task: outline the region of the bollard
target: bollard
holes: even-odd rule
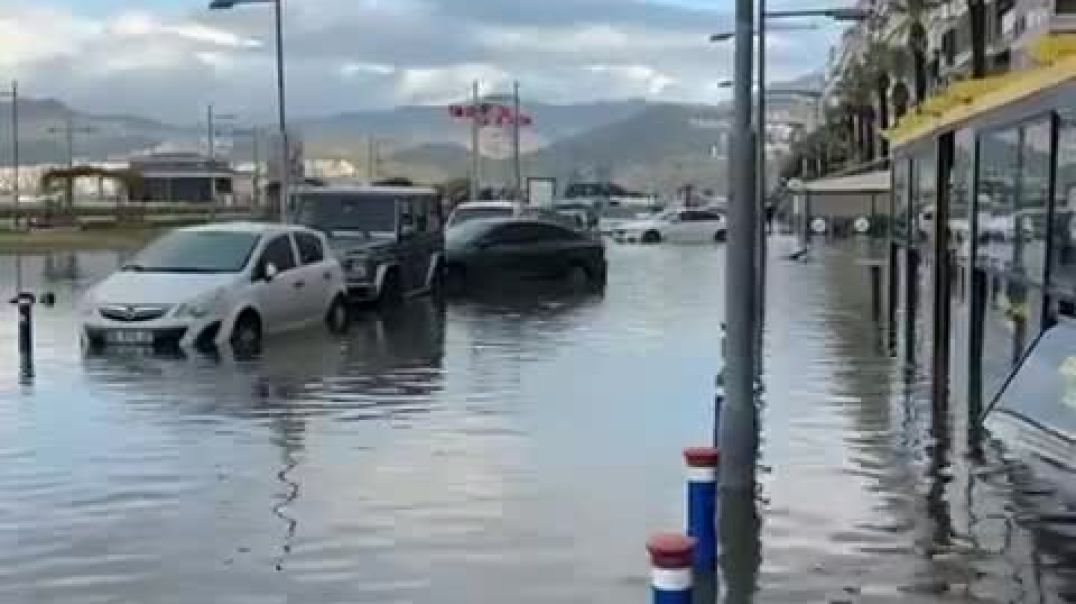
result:
[[[716,524],[716,491],[719,450],[714,447],[693,447],[685,450],[684,455],[687,466],[687,534],[695,540],[693,562],[694,570],[702,572],[712,572],[716,569],[717,547]]]
[[[34,294],[27,292],[20,292],[10,302],[18,307],[18,346],[19,354],[25,357],[32,354],[33,333],[32,316],[32,308],[36,300]]]
[[[871,264],[869,268],[870,272],[871,301],[872,303],[872,319],[876,322],[880,322],[882,313],[881,308],[881,300],[882,266],[879,264]]]
[[[652,604],[691,604],[693,579],[691,570],[692,560],[692,553],[695,543],[694,539],[681,534],[665,533],[652,536],[646,545],[650,556],[652,571]]]

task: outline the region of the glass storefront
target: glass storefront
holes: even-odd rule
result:
[[[1055,205],[1051,229],[1052,237],[1052,246],[1050,262],[1050,278],[1051,292],[1057,298],[1058,314],[1076,317],[1072,307],[1076,300],[1076,115],[1068,114],[1060,119],[1057,144],[1057,173],[1054,199]]]

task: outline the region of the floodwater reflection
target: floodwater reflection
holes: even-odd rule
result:
[[[269,339],[261,357],[243,362],[224,355],[169,358],[120,352],[83,356],[73,335],[77,295],[121,262],[122,253],[28,255],[19,261],[27,287],[57,292],[59,305],[37,311],[35,378],[20,385],[13,319],[0,324],[0,601],[5,602],[480,602],[627,602],[647,598],[646,535],[682,527],[682,447],[708,441],[724,292],[722,248],[613,246],[609,250],[609,283],[604,292],[483,291],[440,305],[418,299],[391,313],[362,312],[347,335],[330,336],[320,329]],[[772,254],[766,387],[759,485],[754,496],[722,501],[722,576],[711,584],[711,601],[773,601],[941,602],[953,599],[1016,602],[1066,601],[1076,594],[1068,505],[991,440],[970,455],[959,418],[933,415],[923,369],[904,365],[885,345],[884,328],[871,320],[871,294],[858,243],[816,247],[812,262],[792,263]],[[13,284],[14,257],[0,257],[0,290]]]

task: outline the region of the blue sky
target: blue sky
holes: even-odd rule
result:
[[[544,0],[522,3],[515,0],[285,0],[289,92],[295,113],[316,114],[408,104],[440,104],[458,100],[476,78],[489,90],[500,90],[518,78],[531,96],[552,103],[627,98],[706,103],[722,101],[728,93],[716,86],[731,70],[731,45],[708,45],[707,34],[731,27],[732,0]],[[270,13],[264,6],[217,12],[208,11],[204,0],[0,0],[0,77],[18,77],[29,94],[59,98],[83,109],[101,112],[130,112],[178,121],[195,119],[194,109],[210,101],[248,114],[269,117],[274,87]],[[818,31],[774,34],[769,41],[770,72],[775,79],[791,78],[822,67],[839,30],[829,27]],[[798,6],[798,0],[771,0],[771,7]],[[826,5],[847,5],[852,0],[817,0]]]

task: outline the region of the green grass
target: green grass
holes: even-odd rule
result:
[[[26,232],[0,231],[0,252],[35,252],[77,250],[106,250],[127,249],[140,247],[160,232],[161,228],[143,227],[115,227],[84,230],[68,229],[43,229]]]

